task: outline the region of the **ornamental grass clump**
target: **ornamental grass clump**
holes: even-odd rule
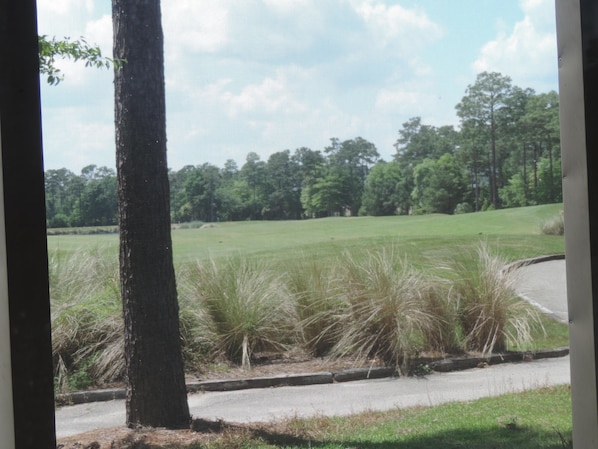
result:
[[[299,332],[304,346],[308,353],[318,357],[327,355],[337,342],[340,324],[336,317],[343,311],[346,304],[342,297],[342,283],[334,267],[326,267],[316,261],[304,260],[287,268],[285,281],[294,299],[299,326]]]
[[[384,249],[376,253],[370,252],[358,258],[346,253],[343,268],[344,299],[347,307],[337,318],[340,324],[338,342],[332,350],[332,356],[349,356],[359,359],[378,358],[403,370],[408,369],[409,361],[421,351],[426,350],[429,343],[443,350],[453,345],[455,340],[447,326],[453,318],[442,315],[451,308],[447,305],[439,307],[438,301],[448,300],[448,296],[440,294],[438,289],[430,284],[435,280],[412,267],[392,250]]]
[[[466,349],[483,353],[501,352],[507,350],[510,343],[517,344],[531,343],[533,326],[540,325],[539,313],[518,299],[515,288],[516,282],[516,272],[505,270],[506,260],[490,253],[487,245],[482,243],[473,248],[465,249],[448,263],[448,269],[451,274],[451,295],[458,305],[459,322],[462,330]]]
[[[55,252],[49,259],[49,270],[54,371],[57,388],[63,390],[82,388],[95,384],[120,379],[124,372],[123,327],[118,278],[118,262],[115,258],[109,257],[98,250],[79,251],[68,257]]]
[[[220,345],[229,358],[247,368],[249,367],[252,354],[259,350],[283,350],[295,341],[296,315],[292,298],[281,277],[262,262],[233,257],[217,264],[214,260],[198,263],[192,275],[195,285],[193,296],[204,309],[211,320]]]
[[[541,229],[543,234],[550,235],[564,235],[564,215],[562,211],[561,213],[557,215],[547,219],[542,222]]]

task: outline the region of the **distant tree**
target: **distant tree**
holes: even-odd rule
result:
[[[47,227],[66,227],[71,225],[71,221],[74,209],[83,188],[83,182],[79,176],[65,168],[54,170],[47,170],[44,175],[45,182]]]
[[[512,87],[510,78],[499,73],[482,72],[477,76],[474,84],[467,87],[466,94],[456,107],[457,113],[463,124],[467,123],[471,127],[475,127],[486,139],[486,146],[489,150],[489,167],[490,195],[493,208],[499,208],[499,174],[501,169],[499,165],[498,144],[500,133],[500,126],[504,121],[502,117],[509,103],[509,99],[512,94]]]
[[[120,274],[125,326],[125,351],[127,384],[126,425],[177,428],[188,427],[190,423],[180,339],[178,302],[172,253],[168,172],[166,158],[166,130],[163,41],[159,0],[112,0],[112,11],[114,34],[114,58],[128,62],[115,72],[115,101],[116,153],[118,184],[118,203],[120,238]]]
[[[399,137],[394,145],[396,151],[393,159],[399,164],[403,179],[403,191],[410,193],[414,187],[414,168],[426,159],[436,160],[444,154],[453,154],[456,150],[457,146],[458,134],[452,126],[444,126],[440,128],[423,124],[420,117],[413,117],[403,124],[399,132]],[[403,199],[402,210],[409,211],[411,204],[410,196]]]
[[[266,165],[266,205],[263,212],[264,218],[269,219],[297,219],[301,217],[302,209],[300,200],[301,188],[301,177],[300,168],[296,160],[292,159],[289,150],[285,150],[271,154]]]
[[[463,202],[467,188],[467,184],[463,169],[452,154],[445,154],[437,160],[427,159],[414,168],[414,182],[415,186],[412,194],[415,210],[425,213],[441,213],[450,214],[454,213],[457,204]]]
[[[99,169],[94,165],[83,168],[81,178],[82,183],[82,187],[77,200],[72,221],[79,226],[96,226],[113,225],[117,224],[117,181],[115,171],[106,167],[100,167]]]
[[[211,222],[216,221],[216,213],[220,206],[216,193],[221,183],[221,177],[220,170],[216,166],[206,163],[187,171],[186,175],[181,188],[183,203],[179,212],[185,221],[198,220],[198,221]]]
[[[339,213],[348,212],[352,215],[356,215],[360,209],[365,180],[368,176],[370,167],[374,165],[380,157],[374,144],[360,137],[341,142],[336,138],[331,138],[331,145],[325,148],[324,152],[328,155],[328,185],[333,186],[339,197],[334,198],[327,192],[326,197],[331,197],[331,203],[338,203]]]
[[[251,152],[247,155],[245,164],[241,167],[240,174],[241,178],[246,182],[248,188],[251,193],[250,203],[246,204],[247,210],[247,218],[256,219],[262,219],[262,211],[266,201],[265,196],[266,166],[265,162],[260,160],[260,156],[256,152]]]
[[[562,196],[561,191],[560,166],[558,167],[560,156],[559,102],[558,95],[555,91],[534,95],[528,101],[524,115],[521,121],[523,126],[527,131],[527,137],[526,142],[532,151],[531,156],[527,160],[531,160],[533,181],[532,185],[536,192],[539,187],[539,164],[542,158],[546,158],[547,166],[543,176],[543,186],[542,199],[535,198],[539,204],[547,202],[552,203]]]
[[[438,159],[445,153],[454,153],[458,136],[457,133],[452,126],[444,126],[440,128],[423,124],[420,117],[413,117],[403,124],[399,132],[399,137],[394,145],[396,152],[394,158],[401,166],[402,170],[412,169],[425,159]]]
[[[375,216],[388,215],[394,215],[400,213],[404,214],[409,212],[407,208],[410,203],[409,197],[411,192],[405,184],[405,180],[398,162],[394,161],[390,162],[379,161],[376,165],[373,166],[367,178],[366,178],[360,215],[371,215]]]

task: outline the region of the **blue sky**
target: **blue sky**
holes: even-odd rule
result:
[[[177,170],[187,164],[196,165],[208,162],[221,167],[228,158],[242,166],[248,153],[254,151],[265,161],[274,152],[303,146],[321,151],[333,136],[343,140],[360,136],[374,143],[385,160],[391,159],[400,127],[410,117],[421,116],[424,123],[438,126],[459,124],[454,109],[479,71],[497,71],[512,78],[515,85],[541,92],[558,89],[554,0],[162,0],[163,24],[165,36],[168,155],[170,167]],[[42,84],[42,103],[45,169],[67,168],[76,172],[88,164],[114,166],[113,96],[111,71],[84,68],[82,64],[59,63],[67,79],[55,88]],[[76,38],[84,36],[110,56],[112,34],[109,0],[38,0],[39,34]]]

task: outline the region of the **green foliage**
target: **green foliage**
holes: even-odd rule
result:
[[[499,193],[503,206],[508,208],[513,207],[522,207],[530,205],[531,202],[528,198],[527,192],[529,188],[524,181],[522,175],[517,173],[511,177],[508,184],[500,189]]]
[[[41,35],[38,40],[40,63],[40,73],[46,75],[48,84],[54,85],[58,84],[65,79],[60,70],[55,64],[57,58],[70,59],[74,61],[84,61],[86,67],[109,68],[113,66],[117,69],[126,61],[115,60],[103,56],[99,47],[88,44],[86,40],[82,37],[73,41],[66,36],[63,40],[59,40],[54,37],[50,38],[45,35]]]
[[[396,161],[388,162],[381,161],[373,166],[365,182],[362,205],[360,215],[380,216],[385,215],[394,215],[400,213],[404,214],[408,212],[410,191],[408,186],[405,185],[403,175],[399,165]]]
[[[451,154],[445,154],[437,160],[426,159],[414,168],[414,189],[412,195],[415,209],[427,213],[444,213],[448,214],[453,213],[457,205],[463,201],[466,189],[466,182],[465,175],[460,165]]]
[[[46,212],[48,228],[62,228],[70,226],[98,226],[115,225],[117,221],[117,183],[115,171],[106,167],[98,167],[94,165],[90,165],[83,168],[79,176],[65,169],[55,170],[45,171]]]

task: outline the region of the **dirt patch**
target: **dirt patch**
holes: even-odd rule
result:
[[[129,429],[125,427],[121,427],[97,430],[59,440],[56,449],[148,449],[171,448],[183,449],[218,442],[218,447],[247,447],[257,440],[280,446],[303,444],[310,439],[308,435],[303,435],[295,429],[290,428],[287,422],[272,423],[239,424],[196,420],[191,423],[190,429],[173,430],[165,429]]]

